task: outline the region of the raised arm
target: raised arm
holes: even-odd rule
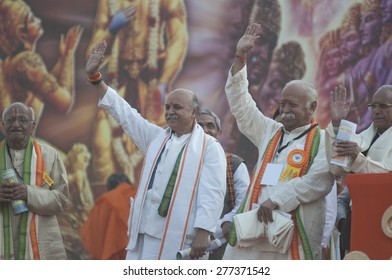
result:
[[[261,25],[256,23],[252,23],[254,24],[249,25],[246,30],[243,36],[242,36],[237,44],[236,54],[235,56],[234,63],[232,67],[231,74],[234,75],[242,69],[245,65],[246,61],[246,57],[248,53],[252,48],[255,44],[256,40],[260,37],[261,29]]]

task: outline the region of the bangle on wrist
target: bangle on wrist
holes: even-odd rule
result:
[[[103,81],[103,78],[101,73],[99,72],[95,73],[94,75],[90,76],[89,77],[89,82],[94,85],[97,85]]]
[[[235,56],[240,62],[245,63],[246,61],[246,55],[242,55],[244,56],[236,54]]]
[[[88,76],[89,80],[96,80],[100,78],[102,76],[100,72],[96,72],[96,73],[90,76],[91,75]]]

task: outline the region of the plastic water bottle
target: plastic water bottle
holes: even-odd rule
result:
[[[17,175],[14,169],[7,169],[1,173],[1,177],[3,181],[9,184],[19,183],[19,180]],[[27,206],[27,203],[23,200],[12,200],[12,202],[11,202],[15,215],[22,213],[29,210]]]

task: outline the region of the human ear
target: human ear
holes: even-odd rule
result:
[[[317,101],[312,101],[314,102],[311,102],[310,106],[310,110],[309,114],[313,114],[315,112],[317,105]]]

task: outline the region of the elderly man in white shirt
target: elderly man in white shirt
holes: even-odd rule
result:
[[[247,212],[257,208],[257,220],[266,224],[273,222],[273,209],[292,214],[295,229],[289,248],[278,248],[266,238],[257,239],[250,247],[240,247],[236,242],[236,238],[229,238],[229,243],[235,247],[228,246],[223,259],[321,259],[321,243],[325,218],[325,197],[331,190],[333,183],[333,178],[326,160],[324,141],[324,132],[318,126],[313,116],[317,105],[317,93],[314,87],[308,83],[297,80],[289,82],[282,91],[282,97],[280,103],[280,122],[267,118],[258,109],[249,92],[246,71],[246,57],[249,51],[260,38],[260,25],[255,23],[250,25],[238,43],[233,65],[230,70],[225,89],[231,110],[236,119],[240,131],[246,136],[258,147],[259,157],[245,202],[238,212]]]
[[[226,186],[226,163],[224,151],[217,140],[204,133],[203,129],[197,124],[195,119],[200,106],[195,95],[190,90],[178,89],[170,93],[165,102],[165,117],[169,127],[164,129],[149,122],[145,119],[111,88],[102,81],[102,75],[97,71],[103,59],[103,55],[106,49],[106,44],[103,40],[95,47],[86,65],[86,71],[92,84],[96,86],[97,91],[102,97],[98,105],[106,109],[132,139],[146,157],[143,168],[135,200],[131,202],[129,228],[129,243],[127,247],[127,259],[176,259],[176,252],[191,247],[190,258],[195,259],[204,257],[208,244],[210,234],[214,232],[222,210]]]
[[[214,234],[214,238],[219,240],[221,246],[209,255],[210,260],[222,259],[227,243],[230,227],[233,222],[234,216],[237,212],[243,199],[244,199],[250,180],[248,171],[243,159],[237,155],[226,152],[227,170],[226,179],[227,187],[223,211],[216,230]],[[202,109],[197,119],[198,124],[203,128],[205,132],[217,139],[219,139],[222,133],[221,124],[220,120],[215,113],[207,109]]]

